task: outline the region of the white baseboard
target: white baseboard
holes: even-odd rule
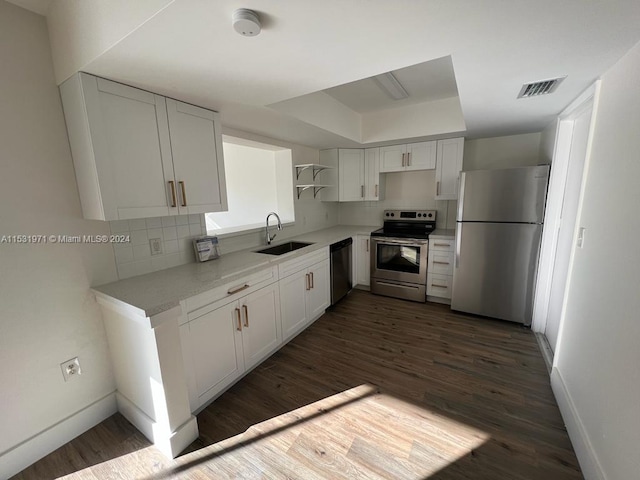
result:
[[[606,477],[598,460],[595,452],[569,392],[560,371],[554,367],[551,373],[551,385],[570,438],[584,476],[588,480],[606,480]]]
[[[141,432],[163,453],[170,458],[175,458],[199,436],[196,417],[192,414],[187,421],[177,428],[173,433],[164,428],[147,415],[132,402],[120,393],[116,391],[118,409],[122,415],[130,421]]]
[[[30,438],[7,451],[0,456],[0,478],[9,478],[96,425],[117,412],[116,397],[113,392]]]

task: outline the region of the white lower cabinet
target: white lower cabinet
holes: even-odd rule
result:
[[[356,260],[356,280],[355,284],[361,286],[370,286],[370,235],[356,235],[356,242],[355,250]]]
[[[280,280],[280,299],[283,337],[286,342],[296,335],[323,313],[330,304],[329,280],[329,260],[326,259],[298,271]]]
[[[454,247],[455,239],[452,237],[431,235],[429,239],[429,248],[427,272],[427,296],[434,297],[446,300],[445,304],[451,299],[452,281],[454,258]]]
[[[220,306],[194,319],[181,327],[183,353],[186,365],[192,365],[191,381],[195,383],[190,390],[190,404],[194,411],[215,397],[245,373],[266,358],[281,345],[280,305],[278,283],[274,283],[232,302]]]

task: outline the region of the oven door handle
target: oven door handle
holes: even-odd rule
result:
[[[428,245],[428,240],[420,240],[414,239],[416,240],[407,239],[409,240],[394,239],[390,239],[384,238],[386,239],[371,239],[376,244],[388,244],[408,246],[415,246],[422,247]]]

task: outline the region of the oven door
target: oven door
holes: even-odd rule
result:
[[[427,240],[404,239],[377,237],[372,237],[371,242],[371,278],[391,280],[416,284],[426,285],[428,244]]]

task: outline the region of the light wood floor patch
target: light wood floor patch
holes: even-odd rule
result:
[[[15,480],[67,478],[72,479],[292,479],[309,480],[334,479],[453,480],[472,479],[547,480],[582,479],[580,471],[550,387],[547,370],[532,332],[518,325],[454,314],[445,306],[431,304],[422,305],[356,291],[199,414],[200,437],[177,460],[166,459],[118,413],[17,475]]]

